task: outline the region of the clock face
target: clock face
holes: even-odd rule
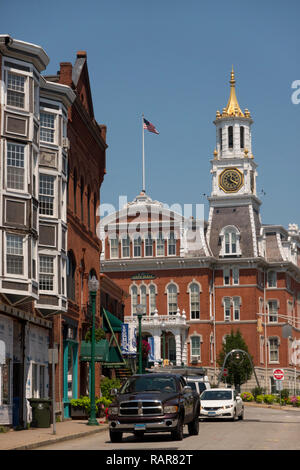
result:
[[[223,171],[219,177],[219,185],[222,190],[226,192],[236,192],[242,187],[244,182],[243,179],[243,175],[238,169],[234,168],[229,168],[224,170]]]

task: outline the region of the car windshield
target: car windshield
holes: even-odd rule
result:
[[[228,400],[232,399],[232,391],[228,390],[211,390],[207,391],[206,389],[201,395],[201,400]]]
[[[128,379],[122,388],[120,393],[122,394],[129,393],[147,391],[160,391],[171,392],[176,391],[176,383],[174,378],[170,377],[154,377],[150,375],[149,377],[141,376],[143,377],[133,377]]]

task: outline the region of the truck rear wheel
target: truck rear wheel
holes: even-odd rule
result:
[[[111,442],[114,443],[120,443],[122,440],[122,432],[120,432],[109,430],[110,438]]]

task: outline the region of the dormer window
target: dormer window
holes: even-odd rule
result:
[[[233,126],[229,126],[228,129],[228,146],[229,148],[233,148]]]
[[[240,234],[237,228],[233,226],[228,226],[222,229],[220,236],[221,242],[221,249],[220,256],[228,257],[233,256],[233,257],[242,255],[241,254],[239,241],[240,239]]]
[[[168,240],[168,254],[169,256],[176,255],[176,241],[174,231],[171,231],[170,234],[170,236]]]
[[[141,257],[141,253],[142,245],[141,238],[140,236],[134,239],[134,245],[133,256],[136,257]]]
[[[145,256],[148,257],[152,257],[153,255],[153,240],[151,236],[151,233],[148,233],[147,237],[145,239]]]

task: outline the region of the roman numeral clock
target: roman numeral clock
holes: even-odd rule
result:
[[[223,170],[219,176],[219,186],[223,191],[227,193],[231,193],[239,191],[242,186],[243,186],[244,182],[244,178],[243,173],[236,168],[227,168]]]

